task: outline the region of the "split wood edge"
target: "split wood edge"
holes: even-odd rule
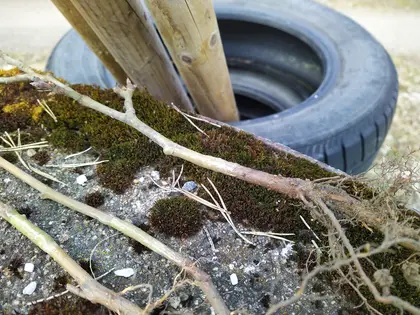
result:
[[[223,46],[212,0],[178,0],[174,1],[160,0],[145,0],[159,31],[179,71],[182,76],[200,114],[225,122],[239,120],[239,116]]]
[[[71,0],[72,5],[76,8],[82,17],[92,29],[96,35],[122,68],[130,79],[141,88],[145,88],[156,98],[169,103],[173,103],[187,111],[194,112],[193,107],[171,62],[161,42],[149,16],[140,0]]]

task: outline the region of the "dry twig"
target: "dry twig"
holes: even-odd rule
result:
[[[112,118],[123,122],[137,130],[159,146],[160,146],[165,154],[180,158],[207,169],[240,179],[250,183],[260,185],[279,192],[296,199],[301,199],[301,196],[307,196],[315,192],[321,197],[343,204],[354,205],[358,205],[359,202],[342,191],[330,189],[328,190],[321,189],[307,181],[297,178],[287,178],[280,175],[274,175],[247,167],[215,157],[199,153],[177,144],[162,135],[137,118],[133,107],[131,97],[135,88],[130,82],[126,88],[120,87],[115,88],[116,93],[124,98],[125,112],[120,112],[104,105],[86,96],[79,93],[66,84],[64,84],[52,76],[39,74],[23,64],[0,51],[0,57],[10,64],[19,68],[20,70],[29,75],[33,86],[39,89],[65,95],[73,99],[85,107],[95,110]]]
[[[68,290],[77,295],[94,303],[98,303],[105,306],[118,314],[141,314],[142,310],[137,306],[119,295],[103,286],[96,281],[82,268],[47,234],[42,230],[30,222],[24,215],[20,215],[17,211],[5,204],[0,202],[0,217],[7,221],[28,238],[51,257],[76,280],[80,287],[75,287],[67,284]]]
[[[55,201],[71,209],[95,219],[102,223],[111,227],[119,231],[125,235],[139,242],[143,245],[174,263],[180,267],[193,277],[197,286],[202,290],[210,304],[217,314],[229,314],[229,311],[223,300],[208,275],[196,266],[193,262],[146,233],[141,229],[126,221],[77,201],[70,198],[52,189],[39,181],[4,159],[0,157],[0,167],[4,169],[31,186],[40,192],[42,198]],[[82,293],[76,290],[74,292]]]
[[[332,266],[321,266],[308,274],[297,294],[287,301],[275,305],[269,310],[269,314],[282,307],[298,300],[302,294],[307,282],[319,272],[334,270],[345,265],[354,265],[358,276],[369,289],[377,301],[404,309],[418,315],[419,310],[410,304],[393,295],[385,296],[381,295],[376,287],[361,266],[358,256],[349,241],[332,211],[325,203],[338,209],[350,218],[354,218],[375,227],[382,232],[393,222],[397,222],[391,217],[378,217],[360,201],[350,196],[339,187],[333,187],[325,184],[336,178],[331,178],[319,183],[313,183],[297,178],[288,178],[263,172],[215,157],[201,154],[177,144],[168,139],[138,119],[135,113],[131,98],[135,87],[128,83],[126,88],[117,87],[116,92],[124,98],[125,112],[116,111],[77,92],[70,87],[50,76],[42,75],[36,73],[19,62],[0,52],[0,57],[29,75],[32,81],[32,85],[40,89],[66,95],[88,108],[92,109],[125,123],[140,132],[162,148],[165,154],[180,158],[207,169],[230,176],[277,191],[295,199],[302,200],[317,218],[327,227],[333,229],[336,233],[330,233],[329,237],[333,254],[338,259]],[[420,251],[420,237],[415,229],[408,227],[394,239],[396,244],[402,243]],[[221,207],[212,195],[213,204],[205,200],[203,202],[210,207],[218,206],[223,209],[223,214],[228,214],[220,199]],[[349,259],[344,259],[346,250],[350,255]]]

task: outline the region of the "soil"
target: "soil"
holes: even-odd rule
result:
[[[37,192],[0,169],[0,199],[8,202],[49,234],[81,265],[86,266],[94,247],[102,241],[93,254],[94,275],[100,275],[112,269],[133,268],[136,274],[129,278],[122,278],[110,273],[99,281],[116,291],[141,283],[150,283],[153,287],[153,300],[157,299],[170,289],[173,281],[180,270],[166,260],[143,248],[135,245],[124,236],[105,226],[50,201],[42,200]],[[161,241],[197,261],[204,270],[209,273],[231,310],[246,309],[241,314],[263,314],[269,304],[292,296],[300,281],[300,270],[295,257],[282,257],[282,251],[287,247],[285,243],[264,238],[255,238],[256,247],[246,246],[225,222],[206,221],[205,225],[217,251],[213,251],[205,230],[201,229],[196,235],[181,239],[166,236],[162,233],[150,231]],[[323,2],[352,17],[375,35],[390,52],[399,72],[401,89],[396,114],[389,134],[378,157],[377,162],[399,154],[407,154],[419,147],[420,109],[420,34],[415,31],[420,25],[420,9],[416,0],[374,1],[358,1],[324,0]],[[57,264],[8,224],[0,220],[0,314],[109,314],[102,308],[91,305],[71,295],[53,299],[47,308],[42,302],[35,306],[26,304],[64,291],[65,283],[71,281]],[[28,2],[24,0],[11,1],[1,0],[0,27],[1,48],[36,68],[44,68],[48,54],[59,39],[70,26],[49,1],[40,0]],[[101,186],[92,166],[80,170],[89,179],[84,187],[76,183],[76,178],[81,175],[68,169],[51,169],[46,165],[63,163],[65,154],[57,150],[49,150],[51,160],[38,167],[53,174],[69,186],[64,187],[56,183],[50,184],[53,188],[82,202],[89,193],[100,192],[104,197],[104,203],[99,208],[139,225],[147,225],[150,210],[158,200],[169,197],[168,193],[155,186],[150,179],[153,169],[147,166],[136,174],[136,183],[122,195],[117,195]],[[289,308],[282,310],[283,314],[347,314],[345,301],[323,283],[311,284],[308,295]],[[198,288],[184,287],[173,294],[164,307],[168,312],[186,314],[213,314]],[[140,291],[126,295],[141,306],[146,304],[148,291]],[[32,280],[38,283],[34,293],[28,296],[21,293]],[[87,153],[74,159],[79,162],[91,161],[97,157]],[[34,272],[30,273],[23,270],[25,263],[34,263]],[[234,272],[240,280],[236,286],[231,283],[230,277]],[[310,293],[322,293],[323,299],[314,300]],[[413,155],[420,161],[420,151]],[[168,179],[162,178],[159,183],[164,184]]]

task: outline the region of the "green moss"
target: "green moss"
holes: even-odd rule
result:
[[[84,136],[80,132],[64,128],[66,127],[59,127],[53,130],[48,140],[51,143],[56,147],[73,151],[80,151],[86,149],[88,144]]]
[[[47,151],[43,150],[42,150],[40,151],[39,151],[32,157],[38,164],[39,165],[43,166],[44,165],[51,159],[50,155]]]
[[[84,200],[86,204],[92,207],[96,208],[104,204],[105,200],[105,199],[102,193],[98,191],[86,195]]]
[[[94,304],[85,299],[74,296],[69,297],[65,295],[44,302],[38,303],[30,308],[28,314],[31,315],[66,315],[64,314],[81,315],[91,314],[100,315],[107,315],[110,313],[106,308],[99,304]]]
[[[66,290],[66,285],[72,283],[72,279],[70,275],[66,273],[54,277],[54,281],[52,291],[55,293]]]
[[[15,164],[13,163],[17,163],[18,159],[16,154],[13,152],[8,152],[4,153],[1,153],[0,156],[9,162]]]
[[[197,202],[186,198],[187,197],[175,197],[157,201],[150,211],[150,215],[149,219],[152,227],[155,230],[166,235],[178,237],[187,237],[196,234],[201,230],[203,222],[202,221],[202,215]]]
[[[41,124],[47,131],[49,141],[56,147],[63,148],[71,152],[78,152],[90,146],[105,159],[110,161],[97,167],[97,173],[103,186],[111,189],[117,193],[122,193],[132,184],[135,174],[142,166],[153,165],[166,177],[174,168],[179,169],[184,164],[184,176],[199,183],[207,184],[207,178],[211,179],[219,190],[235,222],[240,222],[245,226],[264,231],[295,233],[295,240],[302,245],[310,243],[312,236],[301,220],[301,215],[309,221],[308,214],[300,202],[268,189],[198,167],[193,164],[180,159],[164,155],[159,147],[131,127],[77,104],[66,96],[60,95],[51,96],[44,92],[37,91],[27,83],[0,85],[0,131],[15,131],[18,127],[37,138],[44,134]],[[244,132],[240,132],[228,127],[218,128],[202,122],[195,122],[208,136],[201,134],[178,113],[162,102],[157,101],[146,92],[137,91],[132,98],[139,119],[165,136],[179,144],[201,153],[218,157],[273,174],[312,180],[328,177],[336,175],[306,160],[280,152],[275,152],[263,143]],[[154,230],[169,235],[184,237],[195,234],[201,229],[203,217],[196,202],[179,197],[158,201],[150,213],[150,222]],[[74,89],[116,110],[123,110],[123,100],[110,89],[102,90],[97,87],[81,85],[72,85]],[[348,235],[357,247],[369,241],[381,241],[378,235],[371,235],[368,230],[360,226],[346,226]],[[369,188],[356,180],[348,180],[341,184],[347,192],[362,199],[371,199],[375,193]],[[398,296],[418,298],[409,288],[405,289],[404,281],[395,270],[396,287],[395,291]],[[55,122],[47,115],[36,111],[37,99],[45,99],[59,120]],[[322,241],[320,246],[327,244],[326,231],[318,224],[310,224]],[[375,256],[375,263],[378,267],[389,266],[388,262],[397,262],[390,256]],[[300,250],[297,260],[306,263],[307,253]],[[201,188],[198,192],[203,198],[210,199]],[[13,72],[0,72],[0,76],[12,74]],[[9,106],[14,104],[23,104],[18,106]]]

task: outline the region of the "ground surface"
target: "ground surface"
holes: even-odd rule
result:
[[[118,291],[129,285],[141,283],[151,283],[154,287],[153,297],[157,298],[170,288],[178,270],[155,254],[145,251],[137,253],[125,237],[106,227],[51,202],[41,200],[36,192],[4,172],[0,170],[0,200],[6,200],[19,209],[30,209],[30,219],[51,235],[75,259],[79,261],[88,259],[95,245],[106,238],[112,237],[99,245],[93,256],[97,276],[113,268],[133,268],[136,274],[128,279],[117,277],[111,273],[100,281]],[[206,234],[202,231],[194,237],[181,241],[156,234],[158,238],[175,249],[200,260],[200,266],[211,274],[223,297],[233,309],[246,308],[253,314],[262,314],[267,303],[291,296],[299,281],[294,262],[280,259],[285,244],[261,238],[257,240],[257,248],[246,247],[225,223],[210,223],[206,226],[215,242],[216,249],[223,249],[216,253],[212,251]],[[405,154],[419,148],[420,124],[420,34],[417,30],[420,25],[420,3],[415,0],[352,1],[336,0],[322,0],[327,4],[352,17],[370,31],[390,52],[399,72],[401,87],[395,119],[378,160],[392,156],[396,153]],[[0,268],[6,268],[12,261],[16,262],[16,274],[0,275],[0,313],[10,314],[12,308],[27,313],[26,303],[63,291],[62,277],[64,273],[54,262],[6,223],[0,220]],[[43,68],[49,53],[60,38],[70,27],[49,1],[0,0],[0,48],[11,53],[34,67]],[[146,223],[148,211],[155,201],[168,195],[153,185],[148,177],[152,170],[147,168],[136,175],[138,179],[144,178],[123,196],[117,196],[99,186],[93,172],[93,167],[82,169],[89,179],[86,186],[81,186],[74,182],[79,174],[62,170],[55,171],[56,176],[68,184],[67,188],[59,188],[62,192],[82,201],[88,192],[101,191],[105,196],[105,203],[101,209],[136,222]],[[184,314],[211,314],[210,310],[204,303],[198,289],[184,288],[169,303],[173,311],[182,309]],[[333,314],[338,312],[338,302],[331,298],[317,303],[306,299],[295,305],[288,313],[295,314]],[[31,296],[22,295],[22,289],[32,281],[37,281],[37,288]],[[128,296],[143,306],[147,298],[147,291]],[[36,267],[33,273],[21,271],[25,263],[33,263]],[[62,155],[54,150],[52,163],[62,162]],[[230,283],[231,273],[237,274],[240,282],[235,286]],[[93,159],[88,154],[79,159]],[[269,302],[266,295],[273,296]]]
[[[163,258],[142,248],[135,250],[126,237],[105,226],[67,209],[53,202],[42,200],[37,192],[0,169],[0,200],[6,200],[16,208],[27,213],[29,219],[48,233],[77,261],[87,263],[94,247],[101,241],[92,255],[95,275],[100,275],[112,269],[133,268],[136,274],[127,279],[110,274],[100,281],[118,292],[129,286],[144,283],[153,285],[153,300],[157,299],[170,289],[179,269]],[[210,274],[221,294],[232,310],[244,308],[251,314],[263,314],[268,303],[285,298],[292,295],[300,281],[295,262],[284,253],[285,243],[264,238],[255,238],[256,247],[245,245],[227,224],[218,222],[207,222],[206,227],[210,234],[217,252],[213,251],[205,231],[201,230],[197,235],[183,240],[165,237],[158,233],[148,231],[174,249],[198,261],[199,265]],[[6,314],[14,314],[12,310],[22,313],[37,314],[27,303],[38,300],[63,291],[63,278],[65,274],[56,263],[7,223],[0,221],[0,233],[1,237],[0,274],[0,304]],[[101,187],[98,183],[92,167],[82,169],[89,179],[85,187],[76,184],[77,173],[62,169],[54,170],[46,167],[42,169],[69,185],[64,188],[58,184],[53,184],[54,188],[82,202],[87,193],[98,191],[105,195],[105,204],[98,208],[138,224],[147,224],[149,210],[156,200],[169,195],[155,186],[150,179],[152,169],[145,169],[137,174],[138,183],[124,194],[119,196]],[[168,311],[179,311],[183,314],[211,314],[209,307],[205,304],[200,291],[187,286],[172,297],[167,306]],[[289,314],[336,314],[341,307],[333,292],[318,281],[316,292],[331,296],[319,302],[303,299],[288,309]],[[141,291],[127,296],[142,306],[146,304],[148,292]],[[32,281],[37,282],[37,288],[34,293],[28,296],[22,294],[23,290]],[[58,152],[51,152],[53,159],[46,165],[66,162]],[[36,266],[33,274],[22,270],[25,263],[32,263]],[[95,157],[84,155],[75,160],[79,162],[85,162]],[[232,285],[230,278],[231,274],[236,274],[239,281],[237,285]],[[17,265],[15,272],[4,271],[11,268],[11,263]]]

